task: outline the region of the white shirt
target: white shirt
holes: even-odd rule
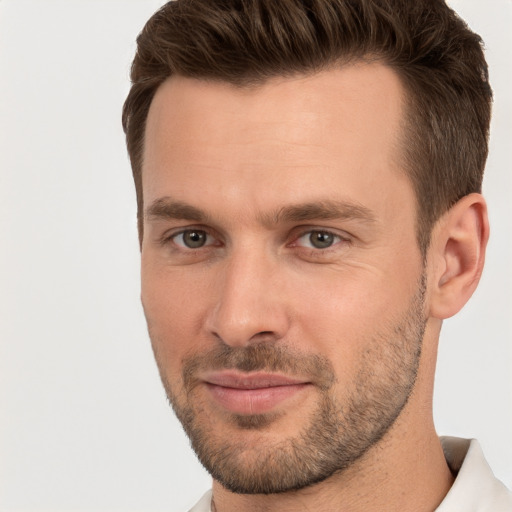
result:
[[[451,437],[442,437],[441,441],[447,462],[452,472],[457,475],[453,485],[443,501],[435,512],[512,512],[512,494],[494,475],[485,459],[478,441],[462,439]],[[210,489],[189,512],[211,512],[212,491]]]

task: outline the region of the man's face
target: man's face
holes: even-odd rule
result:
[[[274,79],[256,88],[238,88],[225,84],[174,77],[161,86],[153,101],[147,122],[143,180],[145,212],[142,252],[142,299],[154,352],[166,391],[202,462],[217,480],[233,492],[270,493],[300,488],[315,483],[346,467],[370,449],[389,429],[406,404],[415,382],[425,324],[424,303],[424,269],[415,236],[415,199],[411,184],[399,168],[403,89],[393,71],[379,64],[358,64],[308,77]]]

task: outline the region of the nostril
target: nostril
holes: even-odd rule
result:
[[[275,341],[279,336],[276,335],[276,332],[272,331],[260,331],[255,334],[251,337],[249,341],[253,343],[258,342],[263,342]]]

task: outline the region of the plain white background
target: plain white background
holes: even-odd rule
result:
[[[121,106],[129,87],[128,73],[136,36],[146,19],[163,2],[155,0],[0,0],[0,511],[24,511],[185,511],[210,484],[209,477],[196,461],[164,397],[152,356],[139,301],[138,252],[135,217],[135,196],[120,123]],[[495,473],[510,486],[512,482],[512,82],[512,0],[452,0],[452,4],[486,42],[495,102],[490,155],[484,190],[489,202],[492,231],[486,270],[479,290],[462,313],[445,323],[441,341],[435,397],[435,414],[439,433],[479,438]]]

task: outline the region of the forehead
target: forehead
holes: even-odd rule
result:
[[[318,195],[355,195],[364,202],[365,194],[377,188],[386,188],[394,181],[404,181],[399,169],[403,95],[403,88],[396,74],[383,64],[361,62],[307,76],[272,79],[255,87],[237,87],[226,83],[204,81],[177,76],[167,80],[158,90],[153,100],[147,120],[143,172],[143,191],[145,204],[166,195],[189,201],[200,188],[208,197],[216,193],[240,202],[240,207],[256,209],[272,202],[277,206],[288,201],[315,200]]]

